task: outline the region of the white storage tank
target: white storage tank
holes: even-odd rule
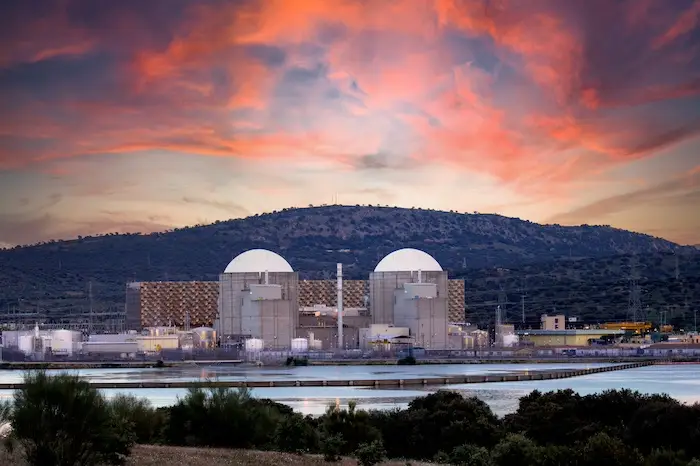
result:
[[[252,338],[251,339],[247,339],[245,342],[245,348],[246,352],[258,352],[263,350],[264,344],[263,339]]]
[[[295,338],[291,340],[291,348],[293,352],[307,352],[309,347],[309,343],[307,339],[305,338]]]
[[[34,345],[35,339],[33,335],[20,335],[18,338],[18,347],[19,351],[20,351],[26,355],[30,355],[30,354],[34,353]]]
[[[80,340],[81,342],[82,336],[80,332],[68,330],[56,330],[52,332],[51,346],[53,354],[72,355],[77,350]]]

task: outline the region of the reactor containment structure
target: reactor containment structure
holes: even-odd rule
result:
[[[397,327],[406,327],[410,329],[410,335],[415,345],[430,349],[445,349],[448,345],[448,274],[432,256],[418,249],[406,248],[391,252],[381,260],[370,275],[370,305],[373,324],[388,324]]]
[[[221,338],[222,345],[244,345],[248,339],[260,340],[264,349],[286,349],[291,348],[298,322],[298,274],[284,258],[272,251],[261,249],[253,249],[242,253],[234,258],[219,277],[218,317],[214,325]]]

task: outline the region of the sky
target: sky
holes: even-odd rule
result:
[[[501,214],[543,223],[610,225],[663,237],[684,244],[700,244],[700,0],[10,0],[2,0],[0,10],[0,247],[113,232],[152,232],[313,204],[372,204]]]

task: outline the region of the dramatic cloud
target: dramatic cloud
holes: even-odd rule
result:
[[[700,130],[700,0],[590,0],[570,3],[557,0],[400,0],[369,2],[362,0],[162,0],[95,3],[88,0],[8,0],[0,8],[0,170],[70,175],[71,159],[105,157],[106,171],[127,163],[119,160],[171,157],[172,162],[152,167],[152,194],[160,200],[174,186],[158,179],[161,171],[175,172],[186,156],[237,160],[237,182],[216,193],[202,192],[183,180],[167,201],[186,210],[191,203],[207,210],[210,219],[282,207],[284,199],[305,204],[343,192],[349,203],[361,200],[410,204],[419,202],[405,181],[430,179],[442,194],[424,198],[433,207],[479,210],[485,206],[528,206],[503,212],[540,220],[576,205],[603,203],[628,190],[608,186],[594,198],[583,187],[609,177],[609,173],[662,157],[684,170]],[[597,213],[584,210],[556,217],[590,223]],[[126,175],[111,181],[109,189],[126,196]],[[193,223],[200,217],[174,214],[173,224]],[[46,208],[47,217],[33,217],[56,223],[57,210]],[[193,180],[211,176],[201,171],[186,173]],[[129,205],[136,218],[143,221],[143,209]],[[47,235],[64,230],[44,226]]]

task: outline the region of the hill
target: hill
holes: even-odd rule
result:
[[[660,281],[662,290],[674,271],[672,252],[685,253],[684,268],[697,266],[697,249],[681,247],[665,240],[609,227],[542,225],[503,216],[367,206],[325,206],[294,209],[149,235],[131,234],[80,238],[0,251],[0,309],[9,311],[45,309],[52,315],[70,309],[87,308],[90,288],[94,310],[123,308],[125,282],[133,280],[215,280],[234,255],[251,248],[267,248],[281,253],[304,278],[331,278],[337,262],[343,262],[347,278],[365,278],[383,256],[400,247],[416,247],[432,254],[452,275],[466,277],[470,293],[467,303],[477,319],[488,319],[477,310],[490,308],[498,299],[498,291],[503,287],[509,301],[519,302],[518,291],[523,285],[528,289],[529,313],[533,316],[544,309],[550,313],[556,303],[586,315],[617,316],[626,309],[626,298],[621,302],[626,286],[625,255],[634,254],[648,267],[641,276],[645,279]],[[654,305],[673,305],[679,297],[661,291],[664,298],[655,298]],[[572,293],[584,301],[576,307],[572,302]],[[690,281],[691,269],[682,274]]]

